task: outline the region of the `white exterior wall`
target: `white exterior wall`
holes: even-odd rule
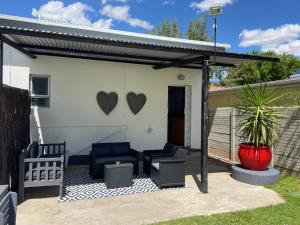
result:
[[[155,70],[150,66],[76,59],[56,57],[40,56],[33,60],[5,45],[4,70],[4,83],[17,88],[29,89],[29,74],[50,75],[50,108],[32,108],[31,126],[32,139],[44,142],[67,142],[68,155],[78,154],[86,154],[91,144],[103,139],[107,142],[114,141],[127,141],[131,142],[132,147],[138,150],[162,148],[167,139],[167,120],[168,86],[177,86],[192,85],[192,99],[191,142],[193,148],[200,148],[201,114],[201,71],[189,69],[179,70],[175,68]],[[99,91],[116,92],[120,98],[116,107],[108,117],[100,110],[95,97]],[[137,115],[133,115],[127,104],[126,94],[131,91],[138,93],[145,93],[147,101],[144,107]],[[183,81],[176,80],[180,71],[187,78]],[[154,130],[150,133],[146,132],[150,126]]]

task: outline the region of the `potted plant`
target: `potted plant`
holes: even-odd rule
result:
[[[241,101],[234,107],[238,109],[238,114],[241,120],[238,126],[238,130],[245,142],[240,144],[238,152],[238,155],[243,168],[251,170],[262,171],[267,169],[272,159],[272,155],[270,143],[271,143],[278,138],[276,131],[276,127],[279,123],[280,114],[276,108],[272,107],[273,103],[281,97],[273,97],[271,92],[267,89],[266,85],[262,85],[257,88],[257,90],[253,90],[250,85],[246,85],[243,89],[237,96]]]

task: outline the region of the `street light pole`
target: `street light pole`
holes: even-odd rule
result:
[[[216,62],[216,54],[217,48],[216,44],[217,40],[217,16],[221,15],[222,13],[222,7],[220,6],[215,6],[210,8],[209,15],[214,17],[214,26],[213,24],[214,28],[214,65]]]

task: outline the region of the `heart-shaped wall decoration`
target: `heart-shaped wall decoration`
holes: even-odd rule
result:
[[[138,94],[138,95],[132,92],[129,92],[127,95],[127,102],[131,111],[136,115],[144,106],[146,102],[146,98],[145,94]]]
[[[109,115],[116,106],[118,102],[118,94],[114,92],[109,93],[103,92],[105,91],[100,91],[97,95],[97,101],[99,106],[106,115]]]

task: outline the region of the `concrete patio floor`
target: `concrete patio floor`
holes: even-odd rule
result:
[[[226,165],[214,160],[209,161],[209,194],[202,194],[199,190],[194,178],[199,172],[199,157],[197,153],[189,156],[186,182],[189,188],[171,189],[154,192],[100,199],[79,201],[67,203],[58,203],[57,194],[56,190],[52,188],[45,188],[33,189],[28,192],[26,201],[17,207],[17,225],[60,225],[65,224],[88,225],[126,225],[145,224],[185,217],[200,215],[208,215],[239,210],[243,210],[275,204],[285,203],[284,201],[277,193],[263,187],[249,185],[241,183],[232,179]]]

